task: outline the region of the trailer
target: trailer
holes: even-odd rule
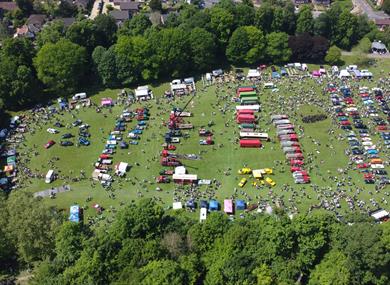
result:
[[[240,147],[245,148],[243,147],[250,148],[260,148],[262,145],[261,141],[258,139],[246,139],[248,140],[241,139],[240,142]]]

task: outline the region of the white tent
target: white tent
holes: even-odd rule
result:
[[[256,69],[249,69],[247,77],[248,79],[253,78],[259,78],[261,76],[259,71]]]
[[[153,99],[153,93],[149,88],[148,86],[140,86],[135,89],[135,95],[137,100],[144,100]]]
[[[184,166],[179,166],[175,168],[175,174],[179,175],[183,175],[186,174],[186,170]]]
[[[172,208],[175,210],[182,209],[183,207],[181,202],[173,202]]]
[[[338,76],[338,78],[342,79],[343,78],[350,78],[351,76],[349,72],[345,69],[341,70]]]

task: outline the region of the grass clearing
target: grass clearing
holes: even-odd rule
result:
[[[336,138],[341,132],[334,124],[329,115],[326,120],[311,124],[302,123],[302,116],[310,114],[327,113],[330,102],[328,94],[323,94],[323,85],[310,78],[301,83],[284,79],[277,83],[280,92],[275,93],[260,87],[259,96],[263,110],[259,113],[261,130],[270,134],[271,142],[263,142],[264,149],[242,149],[234,142],[238,136],[238,126],[235,122],[233,110],[235,105],[229,100],[235,91],[233,85],[221,87],[211,86],[202,91],[202,85],[198,83],[198,92],[188,109],[194,116],[185,120],[192,123],[195,127],[194,131],[189,131],[190,137],[179,144],[176,152],[182,154],[200,154],[202,159],[198,161],[182,160],[189,172],[197,174],[200,179],[216,179],[222,185],[218,188],[201,186],[199,196],[206,198],[213,196],[220,201],[233,195],[246,200],[275,202],[280,199],[288,207],[296,207],[303,212],[314,204],[318,204],[318,194],[323,199],[335,191],[344,191],[348,197],[354,195],[357,188],[364,189],[357,197],[366,201],[373,196],[379,203],[384,194],[378,193],[371,197],[367,191],[374,191],[374,186],[365,184],[360,173],[356,170],[347,171],[353,184],[336,190],[335,176],[340,177],[337,169],[347,167],[348,159],[344,152],[347,147],[347,143]],[[77,182],[70,182],[73,191],[58,194],[56,199],[43,199],[47,203],[67,209],[71,204],[76,203],[87,207],[86,216],[94,216],[96,212],[90,207],[95,202],[106,208],[120,207],[121,201],[125,203],[139,198],[139,192],[144,197],[157,197],[164,206],[170,206],[175,196],[187,200],[181,190],[174,190],[174,184],[155,184],[155,179],[161,169],[159,153],[163,142],[163,136],[167,129],[162,123],[168,121],[169,113],[173,106],[180,107],[184,106],[189,97],[182,97],[171,103],[161,100],[158,105],[153,101],[143,104],[150,108],[151,118],[138,146],[131,145],[127,150],[117,149],[113,163],[124,161],[133,166],[127,175],[128,181],[117,178],[113,185],[115,199],[109,197],[110,192],[98,185],[93,188],[89,179],[93,170],[93,164],[103,149],[107,136],[114,126],[115,119],[123,110],[124,106],[114,106],[111,113],[106,109],[97,114],[94,108],[80,109],[78,113],[66,114],[56,117],[65,124],[69,124],[78,118],[91,126],[91,145],[87,147],[59,147],[60,135],[68,131],[77,136],[77,128],[61,129],[60,134],[52,135],[45,131],[58,119],[53,118],[46,123],[42,123],[34,134],[26,136],[25,146],[20,149],[20,153],[29,153],[28,167],[44,175],[52,166],[63,175],[74,177],[79,176],[80,170],[84,170],[88,179]],[[270,115],[280,112],[288,113],[292,122],[303,127],[304,135],[300,141],[306,158],[311,155],[313,162],[308,166],[312,181],[311,185],[295,185],[282,151],[275,135],[275,127],[270,124]],[[252,179],[248,179],[247,185],[241,189],[237,185],[241,177],[237,172],[245,164],[254,169],[272,167],[275,173],[270,177],[277,183],[271,190],[267,187],[257,189],[251,185]],[[197,131],[201,126],[207,126],[208,121],[213,119],[214,146],[200,146]],[[62,185],[64,180],[58,180],[49,185],[44,183],[44,179],[25,179],[23,188],[28,191],[35,192]],[[103,97],[116,98],[120,90],[108,89],[92,95],[92,100],[98,104]],[[377,67],[370,68],[377,78],[383,74],[382,70],[390,72],[390,60],[377,63]],[[304,102],[299,99],[305,93],[318,95],[318,102]],[[159,98],[168,87],[168,83],[153,88],[154,93]],[[46,151],[43,146],[51,138],[58,143]],[[217,99],[216,94],[227,96],[228,100]],[[137,123],[133,120],[126,129],[130,130]],[[363,84],[374,88],[375,83],[367,81]],[[341,211],[349,211],[343,201]],[[164,190],[158,193],[155,189],[158,185]],[[354,59],[346,57],[345,62],[350,63]],[[219,111],[224,106],[227,110],[225,114]],[[312,186],[317,184],[320,190],[315,191]],[[336,132],[332,135],[327,134],[332,128]],[[290,190],[285,190],[285,185],[291,185]],[[39,152],[37,156],[31,155],[35,151]],[[93,200],[85,202],[90,195]],[[385,159],[385,153],[381,152],[381,157]],[[356,102],[361,103],[359,98],[355,97]],[[378,141],[378,134],[372,138]],[[223,173],[230,172],[230,176]]]

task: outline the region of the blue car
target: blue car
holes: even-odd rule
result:
[[[81,145],[87,146],[91,144],[90,143],[89,140],[85,139],[87,138],[81,137],[79,139],[80,146]]]
[[[135,141],[133,140],[129,142],[131,145],[138,145],[138,141]]]
[[[144,132],[142,130],[137,129],[129,131],[134,134],[141,134]]]
[[[141,126],[145,126],[146,124],[146,122],[144,121],[138,121],[138,125]]]
[[[369,154],[378,154],[378,151],[373,149],[371,149],[366,152]]]

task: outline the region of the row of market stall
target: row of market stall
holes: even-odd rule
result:
[[[17,116],[11,118],[9,128],[0,130],[0,157],[1,165],[4,166],[0,170],[0,189],[7,192],[11,190],[15,183],[17,179],[17,156],[16,145],[22,142],[24,138],[24,134],[27,129],[27,125],[23,121],[23,117]]]
[[[284,115],[275,115],[271,116],[271,120],[276,128],[276,133],[281,145],[283,151],[286,157],[290,164],[290,170],[294,179],[295,183],[299,184],[303,184],[310,183],[310,177],[308,173],[304,168],[304,157],[300,145],[298,136],[295,131],[295,127],[290,121],[288,116],[283,114]]]

